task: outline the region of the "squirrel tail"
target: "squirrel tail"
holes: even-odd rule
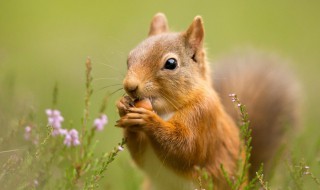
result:
[[[237,52],[222,59],[216,62],[213,77],[213,87],[217,91],[226,110],[236,122],[239,121],[239,115],[228,94],[235,93],[239,98],[242,104],[246,106],[249,116],[250,124],[252,131],[252,142],[251,167],[249,173],[251,180],[262,163],[264,164],[264,172],[268,173],[271,165],[272,159],[275,155],[281,144],[285,140],[284,136],[288,130],[292,131],[299,125],[300,105],[299,99],[300,95],[299,86],[289,69],[285,68],[283,62],[287,62],[278,57],[270,54],[251,50],[247,50],[243,52]]]

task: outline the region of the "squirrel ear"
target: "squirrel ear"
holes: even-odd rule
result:
[[[201,16],[196,16],[186,32],[185,35],[188,42],[192,47],[196,49],[202,46],[204,37],[204,28],[202,18]]]
[[[148,35],[150,36],[155,35],[162,33],[168,32],[168,25],[166,17],[163,13],[157,13],[153,18],[151,22],[149,33]]]

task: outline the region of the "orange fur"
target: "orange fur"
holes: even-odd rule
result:
[[[203,44],[204,31],[201,17],[196,17],[187,31],[180,33],[166,33],[167,24],[163,14],[157,14],[154,18],[150,28],[149,37],[129,53],[128,61],[128,72],[124,82],[124,87],[132,99],[141,98],[150,98],[155,112],[140,108],[133,108],[128,105],[130,100],[126,97],[117,104],[122,116],[117,125],[124,128],[129,150],[136,163],[143,169],[145,160],[144,154],[146,147],[151,146],[156,155],[163,165],[173,171],[177,175],[194,182],[198,175],[197,167],[204,168],[213,177],[215,186],[219,189],[227,189],[227,184],[220,169],[221,163],[230,175],[234,175],[236,168],[236,163],[239,158],[240,143],[238,129],[231,118],[225,112],[216,93],[211,86],[210,74],[206,60]],[[180,66],[174,70],[166,70],[162,68],[166,60],[171,57],[175,58]],[[167,121],[159,116],[173,112],[172,116]],[[146,173],[147,176],[152,174]]]
[[[204,31],[201,17],[197,16],[185,32],[177,33],[168,32],[167,20],[163,14],[157,14],[152,20],[148,37],[129,53],[128,60],[128,71],[124,81],[124,87],[128,95],[122,98],[117,104],[121,118],[116,125],[124,129],[124,134],[127,139],[127,145],[132,157],[137,164],[145,173],[148,180],[145,186],[148,189],[191,189],[198,186],[196,180],[199,174],[197,168],[205,169],[212,178],[216,189],[229,189],[220,167],[223,165],[229,176],[233,176],[237,170],[236,165],[239,157],[243,156],[239,134],[239,130],[232,119],[227,113],[212,85],[210,71],[203,46]],[[152,104],[153,111],[142,108],[136,108],[129,105],[134,100],[148,98]],[[178,63],[174,69],[168,69],[163,66],[171,58],[175,59]]]
[[[286,61],[275,55],[250,49],[246,49],[231,54],[218,60],[214,69],[215,74],[213,75],[214,87],[219,94],[226,110],[232,117],[235,121],[239,120],[238,115],[228,96],[229,93],[236,93],[242,102],[246,107],[249,115],[250,123],[252,130],[252,150],[250,174],[251,178],[255,176],[255,172],[259,169],[261,163],[264,163],[264,173],[267,174],[272,163],[272,159],[275,155],[278,148],[285,139],[283,138],[289,130],[293,132],[299,124],[300,107],[299,96],[299,86],[295,78],[284,65]]]

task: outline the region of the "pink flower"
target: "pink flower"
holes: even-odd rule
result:
[[[31,136],[32,128],[30,126],[26,126],[25,129],[24,138],[27,140],[29,140]]]
[[[62,135],[66,135],[68,132],[68,130],[66,129],[59,129],[59,134]]]
[[[78,135],[78,131],[75,129],[71,129],[68,133],[68,130],[65,134],[65,136],[64,143],[67,147],[80,145],[80,143]]]
[[[60,111],[56,110],[47,109],[46,112],[46,113],[48,117],[48,125],[52,126],[53,128],[53,130],[52,135],[55,136],[61,134],[60,131],[61,127],[61,123],[65,120],[64,119],[61,115]]]
[[[108,123],[108,119],[106,115],[105,114],[101,114],[101,115],[100,117],[95,119],[94,122],[94,126],[97,131],[101,131],[103,130],[105,125]]]
[[[119,151],[123,151],[124,149],[125,148],[119,145],[118,148]]]

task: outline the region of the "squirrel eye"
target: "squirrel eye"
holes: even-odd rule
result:
[[[165,69],[174,70],[178,65],[177,60],[173,58],[169,58],[166,62],[164,66]]]

